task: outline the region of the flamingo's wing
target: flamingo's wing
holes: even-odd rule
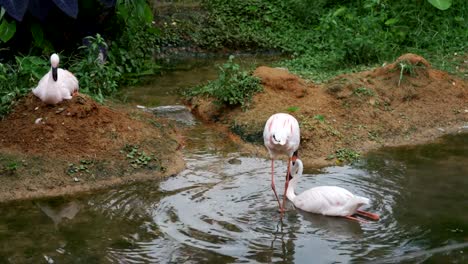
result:
[[[59,68],[58,71],[59,80],[61,87],[67,89],[70,93],[71,94],[78,90],[79,88],[78,80],[77,79],[72,73],[67,70],[66,70]]]
[[[45,91],[48,84],[48,82],[50,71],[44,75],[40,80],[37,86],[32,90],[33,94],[42,99],[44,96]]]
[[[333,186],[321,186],[312,188],[300,194],[295,198],[294,202],[295,206],[305,211],[315,213],[326,215],[337,216],[346,216],[353,213],[348,210],[349,201],[354,199],[354,195],[345,189],[339,187]]]

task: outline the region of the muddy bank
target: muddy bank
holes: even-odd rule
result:
[[[4,201],[71,194],[79,192],[89,191],[136,181],[151,180],[175,174],[182,170],[185,166],[180,149],[180,139],[173,125],[165,119],[155,117],[142,111],[129,109],[118,105],[106,106],[96,103],[88,96],[80,94],[69,101],[65,101],[56,106],[47,106],[31,94],[17,102],[11,114],[0,122],[0,201]]]
[[[433,68],[424,58],[414,54],[405,54],[392,63],[369,71],[337,76],[326,83],[318,85],[300,78],[281,68],[258,67],[253,74],[261,78],[264,91],[255,96],[252,105],[248,110],[220,108],[213,104],[209,98],[194,98],[188,103],[195,114],[206,122],[215,123],[244,140],[245,149],[251,153],[267,157],[267,153],[263,143],[262,134],[264,125],[269,116],[278,112],[289,112],[298,119],[301,129],[301,139],[300,154],[304,162],[309,166],[323,166],[346,162],[365,152],[385,146],[396,146],[428,142],[448,133],[468,133],[468,86],[467,81]]]

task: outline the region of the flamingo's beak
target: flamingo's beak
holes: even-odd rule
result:
[[[52,67],[52,76],[54,81],[57,81],[58,77],[57,71],[57,67]]]
[[[298,158],[298,150],[296,150],[293,154],[291,158],[293,166],[295,163],[295,162]]]

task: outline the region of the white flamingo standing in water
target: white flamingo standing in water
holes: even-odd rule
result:
[[[303,165],[301,160],[297,159],[296,154],[292,159],[292,166],[291,171],[292,178],[289,183],[289,187],[287,191],[287,198],[293,202],[294,206],[304,211],[319,214],[330,216],[338,216],[357,221],[364,221],[352,215],[358,215],[376,221],[380,219],[379,215],[372,213],[360,210],[358,208],[369,203],[369,199],[355,195],[343,188],[335,186],[324,186],[314,187],[296,195],[294,190],[299,179],[303,172]]]
[[[59,60],[59,55],[53,53],[50,59],[51,63],[51,70],[42,77],[37,87],[32,90],[33,94],[40,98],[44,103],[49,104],[56,104],[60,102],[65,99],[66,100],[71,99],[74,94],[78,91],[79,87],[77,78],[70,72],[64,69],[58,68]]]
[[[289,181],[289,177],[286,177],[286,180],[282,206],[277,194],[274,181],[274,160],[279,158],[282,155],[288,155],[288,171],[287,176],[289,176],[291,159],[294,152],[296,152],[299,147],[300,141],[300,131],[298,121],[291,115],[283,113],[278,113],[271,116],[266,122],[263,134],[264,139],[264,143],[269,152],[271,160],[271,188],[272,188],[278,203],[281,214],[285,211],[284,206],[286,199],[286,192],[288,188]]]

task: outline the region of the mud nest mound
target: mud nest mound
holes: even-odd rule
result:
[[[78,94],[71,99],[54,106],[44,104],[31,94],[18,101],[8,116],[0,122],[0,177],[0,202],[4,201],[71,194],[138,181],[149,180],[177,173],[184,168],[184,161],[179,150],[181,141],[174,126],[166,120],[157,118],[150,114],[136,109],[129,109],[119,105],[106,106],[98,104],[86,95]]]
[[[391,146],[426,142],[442,135],[462,129],[468,121],[468,84],[465,80],[433,68],[427,60],[415,54],[404,54],[392,63],[372,70],[355,73],[339,75],[325,83],[320,85],[304,81],[282,69],[261,66],[253,73],[262,79],[264,91],[255,95],[251,107],[246,112],[239,109],[221,112],[209,111],[217,108],[208,107],[209,100],[202,99],[193,104],[193,111],[201,113],[205,120],[214,121],[225,127],[229,127],[231,131],[246,141],[257,144],[257,151],[266,155],[262,135],[264,124],[270,115],[280,112],[289,112],[299,120],[301,131],[301,142],[300,151],[302,159],[307,164],[320,166],[333,164],[338,160],[343,161],[357,156],[356,154],[383,146]]]
[[[23,153],[53,157],[63,159],[74,160],[78,158],[94,158],[117,154],[119,149],[128,144],[137,144],[150,139],[160,139],[163,135],[160,129],[146,122],[132,118],[129,114],[100,105],[86,95],[80,94],[55,106],[43,104],[35,95],[30,94],[19,101],[15,106],[11,114],[4,120],[0,122],[0,147],[13,149]]]

